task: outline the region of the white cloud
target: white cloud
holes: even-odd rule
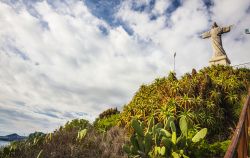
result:
[[[144,11],[140,12],[134,11],[131,5],[131,1],[124,2],[117,16],[126,22],[134,30],[135,34],[141,38],[146,40],[150,38],[151,42],[156,45],[156,49],[160,49],[163,53],[168,53],[168,58],[175,52],[177,52],[177,73],[181,74],[191,70],[191,68],[201,68],[208,65],[208,61],[212,54],[212,50],[210,40],[206,40],[200,39],[199,35],[204,31],[210,29],[211,22],[208,21],[211,19],[217,21],[222,25],[236,24],[234,29],[229,33],[222,36],[225,48],[231,60],[233,65],[235,64],[244,62],[243,58],[250,57],[250,55],[246,53],[247,48],[246,43],[250,43],[244,33],[244,27],[246,27],[249,16],[245,11],[250,7],[246,0],[241,2],[235,0],[227,1],[216,1],[214,5],[210,8],[211,12],[210,15],[203,1],[193,0],[191,1],[183,1],[180,7],[178,7],[171,15],[168,19],[165,14],[159,14],[156,20],[150,20],[151,13]],[[155,9],[158,5],[157,3],[162,3],[161,7],[165,8],[160,11],[165,10],[169,5],[168,1],[163,2],[157,1],[155,7]],[[244,41],[235,42],[235,38],[244,39]],[[238,3],[237,7],[233,7]],[[240,44],[237,47],[236,44]],[[232,17],[233,15],[237,16]]]
[[[160,76],[165,76],[173,67],[173,53],[177,51],[176,64],[178,76],[194,68],[198,69],[208,65],[212,50],[209,41],[200,39],[199,34],[209,28],[209,15],[203,3],[197,0],[192,1],[183,1],[182,5],[174,11],[170,17],[165,16],[164,12],[169,5],[171,1],[157,1],[154,7],[150,10],[139,12],[132,9],[132,1],[124,1],[115,17],[123,21],[133,30],[134,34],[130,36],[121,26],[115,27],[111,26],[103,20],[96,18],[82,2],[74,1],[66,3],[56,3],[52,5],[45,1],[33,3],[31,8],[20,2],[13,4],[0,3],[0,111],[1,118],[0,123],[1,132],[20,132],[27,133],[37,130],[49,131],[71,119],[80,115],[85,118],[93,120],[95,116],[107,108],[114,106],[121,106],[128,102],[142,83],[147,83]],[[249,58],[247,51],[249,47],[249,39],[241,30],[246,27],[250,15],[243,11],[247,8],[243,2],[239,4],[240,8],[231,10],[220,9],[219,5],[225,5],[216,3],[211,9],[213,14],[211,19],[216,19],[222,25],[237,24],[234,30],[222,37],[226,48],[233,64],[240,63]],[[148,5],[150,1],[137,1],[137,5]],[[104,27],[108,30],[108,34],[103,34],[99,27]],[[152,13],[157,15],[156,20],[151,20]],[[230,18],[233,14],[237,14],[237,18]]]
[[[39,2],[34,5],[39,18],[33,16],[28,12],[24,6],[19,6],[18,12],[12,7],[1,2],[0,9],[1,30],[0,33],[0,63],[1,67],[0,72],[1,76],[0,80],[1,84],[0,87],[1,99],[0,109],[11,109],[15,115],[19,115],[23,113],[33,121],[21,124],[27,133],[38,129],[45,130],[41,120],[47,118],[46,122],[50,122],[49,130],[55,129],[55,124],[61,124],[72,118],[62,116],[68,112],[84,112],[90,115],[82,116],[92,120],[96,115],[105,109],[114,106],[121,106],[127,103],[140,84],[152,80],[156,74],[162,72],[164,64],[162,66],[156,64],[160,57],[152,57],[148,51],[153,49],[146,45],[141,45],[139,41],[136,37],[130,36],[124,31],[122,27],[112,28],[103,21],[93,16],[82,3],[73,3],[68,6],[61,5],[55,9],[46,2]],[[1,129],[11,132],[11,128],[15,132],[17,125],[22,121],[21,116],[19,121],[8,123],[0,122]],[[61,115],[59,118],[53,117],[46,115],[47,109],[53,109],[57,111],[57,115]],[[99,24],[109,29],[109,34],[105,35],[98,29]],[[20,117],[6,114],[5,117],[9,120],[13,117]],[[20,107],[19,102],[13,102],[16,100],[25,103]],[[46,22],[48,26],[41,25],[41,21]],[[26,55],[28,59],[24,59],[22,55]],[[36,119],[40,124],[35,122]],[[40,111],[39,115],[36,111]]]
[[[175,12],[168,18],[164,15],[159,15],[156,20],[150,20],[150,13],[146,12],[141,12],[133,11],[129,6],[130,2],[125,3],[120,11],[117,16],[128,23],[130,27],[134,30],[135,34],[141,38],[146,40],[149,39],[155,44],[155,49],[160,50],[163,56],[168,59],[168,63],[172,64],[172,60],[174,52],[177,52],[177,68],[178,73],[183,73],[191,70],[191,68],[200,68],[205,66],[204,60],[208,60],[209,45],[202,44],[206,42],[199,38],[199,33],[204,30],[207,26],[208,22],[208,17],[206,13],[204,5],[198,1],[185,1],[182,7],[177,8]],[[197,50],[202,50],[200,51],[194,51],[194,47]],[[195,56],[199,56],[199,58],[192,58]],[[166,27],[169,23],[171,27]],[[170,68],[168,65],[168,69]]]
[[[153,12],[157,14],[157,15],[160,14],[160,15],[164,14],[164,13],[169,5],[171,4],[171,1],[169,0],[157,0],[155,3],[155,4]]]

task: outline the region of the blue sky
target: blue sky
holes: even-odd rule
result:
[[[250,5],[248,0],[223,0],[219,1],[205,0],[125,0],[86,0],[82,1],[74,0],[65,1],[41,0],[25,0],[21,1],[1,0],[0,7],[0,135],[11,133],[27,134],[36,131],[50,132],[62,125],[67,121],[76,118],[83,118],[93,121],[98,114],[107,108],[114,107],[122,108],[124,104],[128,103],[141,84],[151,83],[155,78],[166,76],[173,67],[173,54],[177,51],[176,62],[176,71],[178,76],[191,71],[192,68],[200,69],[204,66],[208,66],[208,62],[212,55],[212,49],[209,39],[201,39],[200,34],[209,29],[214,20],[221,26],[234,25],[230,33],[222,35],[224,47],[233,65],[249,61],[250,36],[244,33],[245,28],[250,28]]]

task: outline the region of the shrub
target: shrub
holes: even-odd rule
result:
[[[119,123],[122,126],[132,132],[130,124],[132,118],[136,118],[146,124],[148,123],[150,117],[154,116],[156,122],[163,122],[166,116],[171,116],[178,117],[185,116],[193,125],[209,128],[208,139],[211,142],[222,141],[227,139],[231,134],[229,129],[233,127],[238,121],[239,112],[243,105],[242,98],[247,92],[250,81],[250,69],[234,69],[229,66],[223,66],[219,65],[217,66],[207,67],[197,72],[193,70],[192,74],[186,74],[177,80],[174,73],[172,73],[167,77],[156,79],[152,84],[146,85],[142,85],[133,98],[130,103],[124,106]]]
[[[58,130],[56,130],[52,133],[44,134],[40,132],[35,133],[30,135],[27,140],[22,141],[12,142],[9,146],[0,149],[0,157],[7,158],[31,158],[39,156],[42,157],[56,158],[61,157],[67,157],[90,158],[96,157],[105,158],[123,158],[124,154],[122,151],[122,146],[126,141],[127,135],[124,129],[119,127],[113,127],[105,133],[101,133],[95,129],[92,125],[89,124],[87,120],[80,119],[76,119],[66,123],[65,126],[61,126]]]
[[[116,109],[118,108],[112,108],[108,109],[104,111],[100,114],[99,115],[99,119],[106,118],[112,115],[119,114],[120,112]]]
[[[108,130],[112,127],[116,126],[118,122],[120,115],[118,114],[115,114],[111,115],[111,116],[100,119],[96,119],[96,121],[94,123],[94,127],[99,131],[104,132]]]
[[[60,127],[59,130],[64,130],[68,131],[77,130],[82,130],[86,128],[88,128],[92,125],[89,123],[90,122],[84,119],[75,119],[71,121],[69,123],[69,121],[63,126],[65,127]]]
[[[107,132],[103,138],[103,139],[100,144],[101,153],[102,153],[100,157],[105,158],[125,158],[127,157],[125,153],[124,153],[122,148],[124,144],[128,142],[128,139],[127,134],[128,134],[125,130],[125,129],[115,126],[116,127],[113,127],[109,130]]]
[[[202,154],[203,152],[203,157],[208,157],[206,158],[213,157],[224,157],[225,154],[227,150],[229,145],[230,145],[231,140],[227,140],[220,142],[216,142],[212,144],[203,143],[200,149],[199,149]]]
[[[0,153],[8,157],[19,158],[31,158],[40,153],[41,157],[62,157],[62,155],[66,157],[70,157],[73,153],[72,146],[78,147],[76,139],[79,131],[86,128],[91,128],[91,126],[87,120],[81,119],[76,119],[66,123],[65,126],[61,127],[57,130],[52,133],[45,134],[41,132],[37,132],[30,134],[26,140],[13,142],[7,147],[6,147],[5,151],[9,151],[7,154],[0,151]]]

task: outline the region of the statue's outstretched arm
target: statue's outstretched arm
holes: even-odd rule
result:
[[[204,32],[201,36],[203,39],[207,38],[211,36],[210,31],[206,31],[208,32]]]
[[[229,32],[232,27],[234,26],[232,25],[231,25],[227,27],[223,27],[222,29],[222,33],[224,33]]]

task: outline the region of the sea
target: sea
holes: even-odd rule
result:
[[[0,147],[8,145],[10,142],[8,141],[1,141],[0,139]]]

